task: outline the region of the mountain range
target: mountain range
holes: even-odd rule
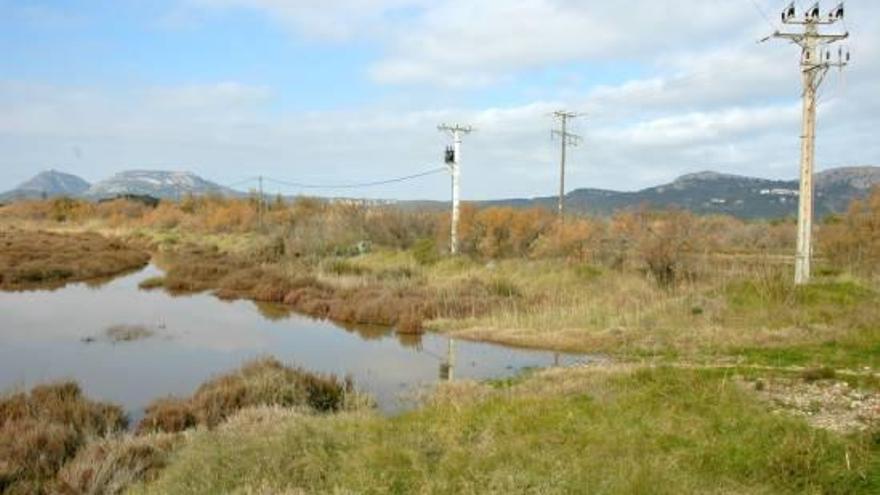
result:
[[[65,196],[97,200],[126,195],[140,195],[163,199],[174,199],[186,194],[202,195],[217,194],[231,196],[243,194],[204,179],[190,172],[136,170],[121,172],[105,180],[92,184],[76,176],[53,170],[49,170],[41,173],[10,191],[0,194],[0,201],[7,202],[22,199],[52,198]]]
[[[21,184],[14,189],[0,195],[0,201],[10,201],[22,199],[38,199],[42,197],[73,196],[72,197],[82,196],[91,187],[88,182],[77,176],[53,170],[49,170],[40,173]]]
[[[684,208],[700,214],[728,214],[743,218],[777,218],[796,215],[799,185],[797,180],[774,180],[706,171],[681,176],[670,183],[635,191],[620,191],[586,188],[576,189],[566,194],[566,211],[606,215],[616,210],[641,206]],[[188,172],[138,170],[122,172],[93,185],[73,175],[52,170],[41,173],[12,190],[0,195],[0,203],[21,199],[66,196],[97,200],[125,195],[141,195],[164,199],[178,198],[184,194],[241,196],[245,194],[207,180]],[[872,187],[880,185],[880,166],[838,167],[815,175],[815,207],[817,215],[821,216],[844,211],[853,199],[864,197]],[[556,208],[557,196],[517,198],[474,202],[481,206],[541,207]],[[449,203],[441,201],[389,201],[404,208],[445,209]]]
[[[727,214],[743,218],[777,218],[796,215],[799,192],[799,180],[774,180],[705,171],[681,176],[670,183],[630,192],[596,189],[577,189],[566,194],[566,208],[570,211],[600,215],[607,215],[618,209],[646,205],[663,208],[668,207],[683,208],[699,214]],[[865,166],[836,168],[814,174],[814,206],[817,217],[845,211],[853,199],[864,197],[872,187],[880,185],[880,167]],[[487,205],[534,206],[556,207],[558,196],[491,201],[482,202]]]

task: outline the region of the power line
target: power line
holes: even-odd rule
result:
[[[240,180],[240,181],[235,182],[223,185],[225,186],[223,187],[232,188],[245,184],[259,180],[259,177],[248,177],[250,178]]]
[[[749,0],[756,10],[765,21],[770,25],[771,29],[777,30],[777,26],[770,18],[766,11],[758,4],[756,0]]]
[[[447,167],[439,167],[432,169],[405,176],[381,180],[358,183],[331,184],[305,183],[278,179],[267,177],[263,177],[266,181],[285,186],[308,189],[349,189],[371,187],[407,181],[447,171]]]

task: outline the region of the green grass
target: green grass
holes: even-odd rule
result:
[[[169,467],[156,482],[138,491],[145,493],[504,493],[673,493],[877,493],[880,488],[880,449],[869,435],[842,437],[807,426],[804,421],[770,413],[763,404],[724,375],[683,370],[659,369],[617,373],[578,370],[543,373],[503,388],[463,384],[441,393],[432,403],[415,412],[388,419],[362,412],[323,417],[281,412],[266,420],[236,419],[216,432],[200,433],[173,458]]]
[[[874,328],[861,331],[855,331],[842,339],[807,345],[797,345],[775,348],[745,348],[732,353],[744,357],[748,363],[782,367],[791,366],[816,366],[821,365],[855,370],[868,367],[875,371],[880,370],[880,328]]]

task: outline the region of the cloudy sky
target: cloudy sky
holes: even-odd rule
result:
[[[125,169],[189,170],[226,185],[258,174],[286,181],[334,184],[382,180],[440,167],[447,138],[435,128],[444,121],[472,124],[478,131],[466,138],[463,153],[463,197],[472,199],[555,194],[558,178],[558,143],[550,139],[551,111],[564,108],[587,114],[574,125],[585,141],[570,154],[569,185],[630,190],[666,182],[683,173],[707,170],[789,179],[797,175],[801,110],[797,47],[781,42],[756,43],[779,26],[777,20],[788,0],[323,0],[132,0],[98,1],[0,0],[0,190],[8,189],[41,170],[55,168],[95,181]],[[842,73],[830,72],[821,90],[817,168],[880,163],[880,139],[876,138],[880,112],[880,1],[847,1],[846,29],[854,62]],[[403,183],[358,190],[361,196],[447,199],[449,177],[434,175]],[[308,191],[351,195],[352,191]],[[285,193],[304,192],[284,186]]]

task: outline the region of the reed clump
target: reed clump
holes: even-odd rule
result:
[[[124,430],[127,424],[127,419],[121,408],[114,405],[90,401],[83,396],[78,385],[72,382],[36,386],[28,393],[14,393],[0,397],[0,493],[46,493],[47,483],[53,479],[60,468],[70,459],[91,439]]]
[[[190,398],[168,398],[157,400],[147,407],[145,416],[137,426],[138,433],[159,432],[177,432],[196,427],[214,428],[236,412],[250,407],[263,406],[298,407],[321,413],[334,412],[344,409],[355,394],[351,379],[341,380],[333,376],[324,376],[285,366],[275,359],[265,358],[247,363],[238,371],[215,378],[201,385]]]
[[[150,254],[127,245],[120,241],[106,238],[94,233],[61,234],[12,228],[0,228],[0,290],[19,290],[60,287],[69,282],[99,279],[142,267],[150,260]]]
[[[182,443],[181,435],[160,433],[137,436],[127,435],[114,436],[91,442],[79,451],[75,457],[63,466],[51,486],[54,493],[116,495],[124,493],[133,485],[153,481],[170,462],[171,455]]]

